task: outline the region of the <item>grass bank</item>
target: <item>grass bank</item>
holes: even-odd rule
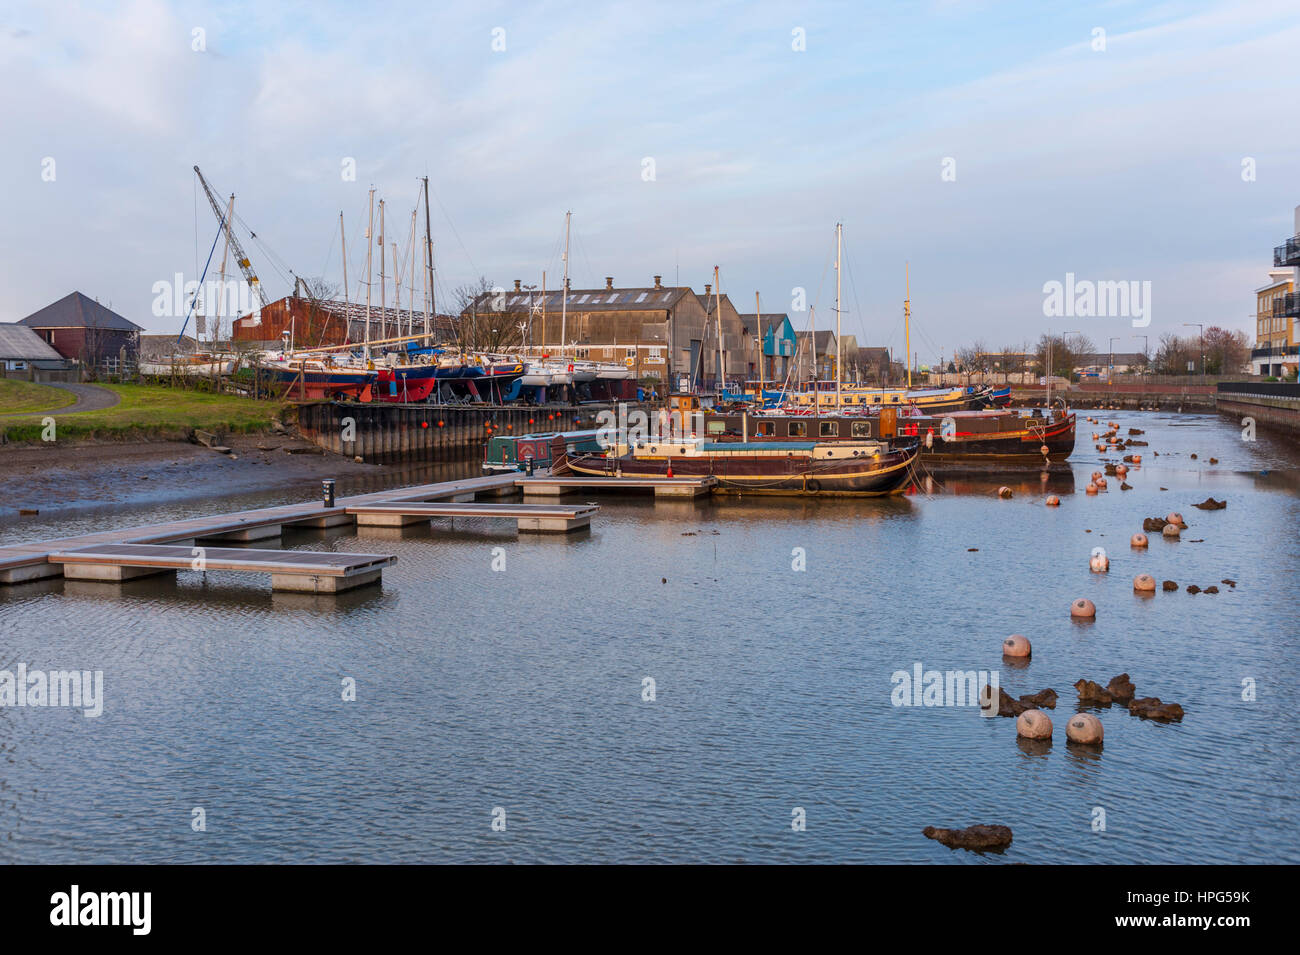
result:
[[[53,410],[57,441],[160,439],[181,439],[195,429],[233,434],[254,433],[269,429],[273,418],[279,417],[284,406],[283,402],[258,400],[237,396],[205,393],[156,385],[104,385],[122,399],[113,408],[62,415]],[[0,419],[0,432],[8,442],[42,441],[42,415],[35,414],[31,417]]]
[[[37,413],[55,410],[73,404],[76,400],[76,395],[69,391],[40,384],[16,380],[0,379],[0,415]]]

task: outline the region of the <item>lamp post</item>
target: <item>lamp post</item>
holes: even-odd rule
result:
[[[1143,377],[1143,382],[1147,381],[1147,364],[1151,359],[1151,353],[1148,351],[1151,350],[1151,339],[1146,335],[1134,335],[1134,338],[1141,338],[1141,355],[1145,360],[1141,369],[1141,377]]]
[[[1108,384],[1113,384],[1114,352],[1114,342],[1120,339],[1117,337],[1110,337],[1109,341],[1110,355],[1110,359],[1108,367]]]
[[[1199,337],[1200,361],[1200,373],[1203,380],[1205,372],[1204,363],[1203,323],[1183,323],[1184,326],[1191,327],[1198,327]]]

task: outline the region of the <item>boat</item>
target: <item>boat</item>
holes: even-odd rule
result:
[[[494,434],[485,445],[482,469],[489,471],[521,471],[527,469],[527,462],[531,459],[534,468],[551,468],[564,462],[568,456],[598,452],[604,449],[603,441],[608,442],[611,434],[602,428],[564,432],[545,432],[514,436]]]
[[[927,389],[891,388],[867,388],[843,385],[837,391],[834,381],[817,381],[806,390],[792,393],[787,399],[783,407],[791,411],[819,412],[841,410],[873,413],[884,407],[914,408],[923,412],[937,413],[985,407],[990,390],[986,388],[971,388],[959,387]]]
[[[210,377],[215,376],[226,376],[233,373],[237,364],[237,359],[230,356],[207,353],[186,353],[174,355],[164,359],[138,361],[138,368],[141,374],[163,376],[178,375]]]
[[[919,440],[922,462],[944,465],[947,471],[962,465],[997,466],[1036,466],[1067,461],[1075,447],[1075,414],[1058,408],[1045,417],[1038,409],[1028,414],[1007,410],[954,411],[941,415],[900,415],[888,408],[880,415],[844,415],[716,414],[705,417],[705,436],[712,440],[756,443],[816,440],[820,442],[839,441],[884,440],[899,437]]]
[[[919,453],[919,441],[913,438],[891,443],[873,440],[833,442],[806,441],[756,442],[714,441],[704,436],[666,442],[640,441],[629,447],[622,445],[610,454],[589,453],[569,456],[565,467],[574,473],[602,477],[654,478],[675,477],[713,477],[717,482],[715,490],[721,493],[743,493],[780,495],[881,496],[902,493],[912,476],[912,466]]]
[[[377,372],[372,369],[341,363],[330,357],[308,359],[282,355],[276,358],[259,362],[258,367],[271,376],[272,380],[285,386],[287,398],[298,400],[314,400],[352,397],[362,401],[371,401],[377,381]]]

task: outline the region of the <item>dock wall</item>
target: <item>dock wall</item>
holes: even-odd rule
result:
[[[596,427],[598,413],[605,410],[617,410],[617,403],[587,404],[580,406],[493,406],[320,402],[298,406],[298,427],[303,436],[327,451],[373,463],[391,464],[460,460],[480,456],[489,436],[496,433],[519,435],[547,431],[566,431]],[[638,409],[649,412],[648,403],[627,402],[628,412]]]
[[[1294,435],[1300,432],[1300,386],[1291,383],[1249,382],[1233,382],[1220,384],[1217,396],[1217,406],[1220,413],[1240,419],[1251,418],[1260,426],[1287,431]]]

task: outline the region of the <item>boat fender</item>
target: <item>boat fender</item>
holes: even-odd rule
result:
[[[928,449],[933,447],[933,428],[928,428],[925,440],[925,444]]]
[[[821,488],[820,482],[816,479],[811,479],[806,482],[807,489],[813,492],[818,492]]]

